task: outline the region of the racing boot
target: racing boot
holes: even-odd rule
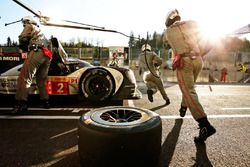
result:
[[[27,101],[21,100],[22,101],[17,101],[15,106],[14,107],[11,111],[11,114],[15,114],[20,112],[24,112],[27,111],[28,107],[27,106]]]
[[[45,99],[47,100],[41,100],[40,107],[42,108],[49,109],[50,107],[50,105],[49,100]]]
[[[204,142],[207,138],[216,133],[216,129],[208,122],[207,117],[202,118],[197,120],[199,124],[199,130],[200,128],[199,135],[200,136],[195,137],[194,140],[196,142]]]
[[[187,107],[185,107],[181,105],[181,108],[179,109],[180,117],[184,117],[186,115]]]
[[[148,99],[150,102],[153,102],[153,90],[148,89],[147,91]]]

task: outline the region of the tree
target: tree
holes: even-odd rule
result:
[[[13,40],[11,45],[14,46],[18,46],[18,43],[14,41]]]
[[[158,47],[157,42],[158,44],[157,37],[157,33],[155,32],[154,31],[152,40],[151,44],[152,42],[152,47],[156,49],[158,49]]]
[[[250,49],[250,41],[245,38],[244,40],[243,38],[243,49],[244,51],[248,51],[249,53]]]
[[[138,40],[136,41],[135,42],[135,48],[140,48],[141,47],[141,43],[140,45],[141,38],[139,34],[138,36]]]
[[[75,38],[71,38],[69,43],[69,47],[74,47],[75,43]]]
[[[136,43],[133,32],[131,31],[128,45],[130,46],[128,47],[135,47],[136,45]]]
[[[11,38],[9,36],[7,39],[7,46],[11,46],[12,45]]]

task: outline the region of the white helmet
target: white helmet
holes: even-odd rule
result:
[[[25,24],[27,23],[37,25],[37,22],[33,19],[34,18],[30,16],[26,16],[22,18],[22,23]]]
[[[165,23],[166,27],[168,27],[174,23],[176,21],[181,19],[181,18],[177,9],[173,9],[175,10],[171,10],[167,15]]]
[[[151,46],[148,44],[143,44],[141,50],[141,51],[145,51],[146,50],[151,51]]]

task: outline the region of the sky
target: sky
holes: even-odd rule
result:
[[[207,35],[211,37],[223,36],[243,26],[250,24],[250,15],[249,10],[250,4],[250,0],[156,0],[152,1],[146,0],[19,0],[36,11],[40,11],[42,15],[57,19],[61,19],[68,20],[104,27],[107,29],[115,30],[123,33],[129,35],[133,32],[134,36],[146,37],[147,32],[152,35],[153,32],[162,33],[165,29],[165,21],[167,13],[173,9],[177,9],[179,12],[183,20],[195,20],[200,23]],[[65,42],[74,41],[86,41],[94,45],[103,46],[127,46],[129,39],[121,34],[95,31],[61,28],[41,25],[40,27],[48,39],[52,35],[60,40]],[[5,23],[9,23],[20,19],[25,16],[33,16],[33,14],[17,4],[12,0],[0,0],[0,44],[6,43],[9,36],[13,41],[18,41],[18,36],[22,30],[22,25],[20,22],[12,25],[5,26]]]

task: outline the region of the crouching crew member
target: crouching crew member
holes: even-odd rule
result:
[[[141,49],[142,52],[140,53],[139,58],[139,73],[140,75],[143,74],[143,79],[146,84],[147,88],[148,100],[151,102],[153,102],[153,94],[154,94],[159,90],[162,96],[166,103],[164,104],[169,105],[170,103],[170,101],[164,89],[162,80],[160,77],[160,73],[159,68],[160,70],[160,65],[162,64],[162,60],[155,52],[151,51],[151,46],[148,44],[144,44]]]

